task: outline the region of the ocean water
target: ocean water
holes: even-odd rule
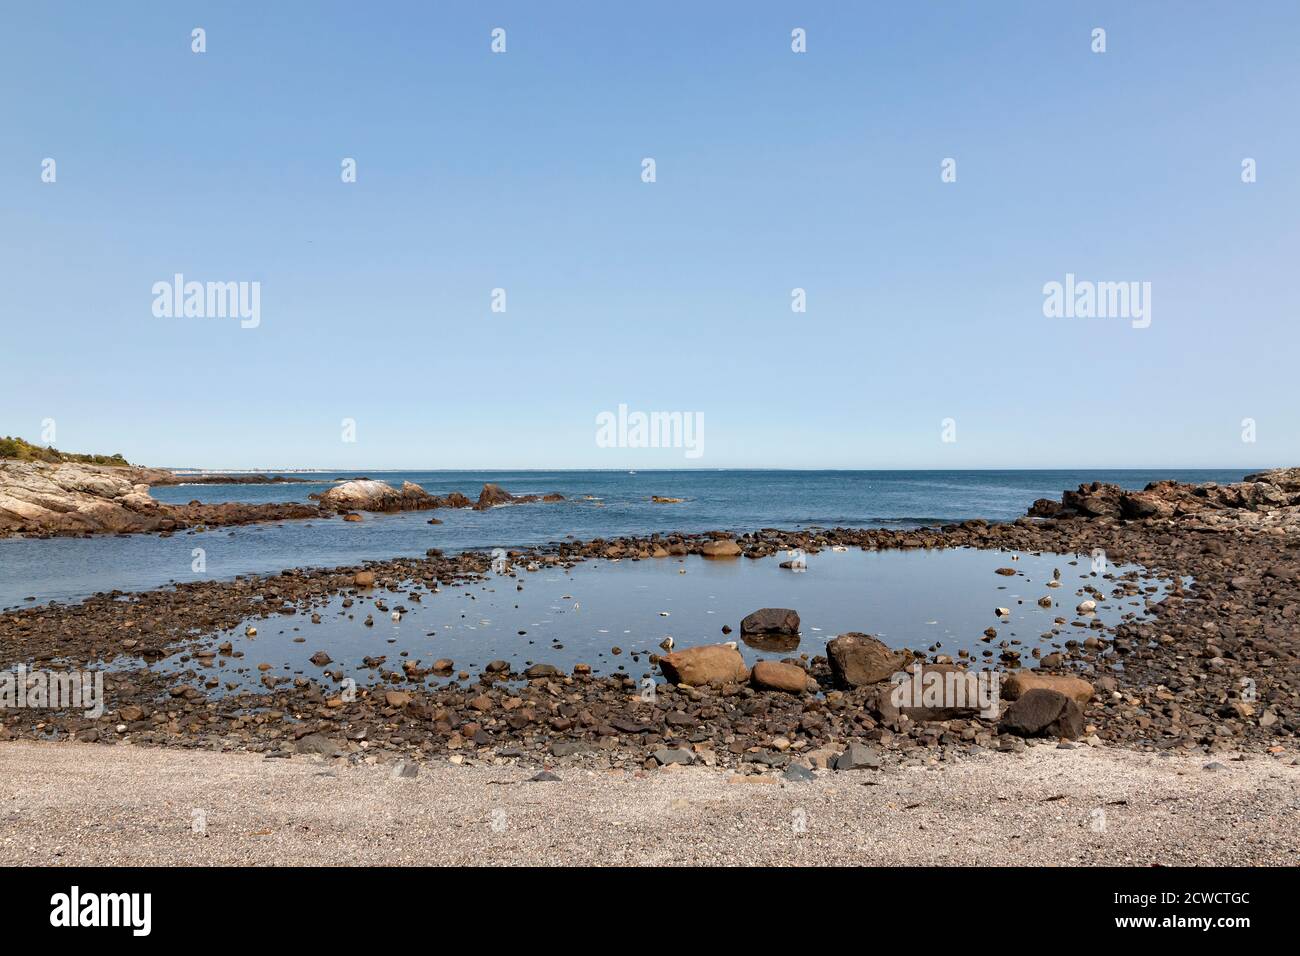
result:
[[[490,471],[365,472],[395,485],[410,479],[436,495],[459,490],[474,499],[484,482],[498,483],[514,494],[560,492],[566,502],[508,506],[484,512],[446,509],[390,515],[367,515],[355,524],[336,519],[249,526],[161,538],[155,535],[40,540],[0,538],[0,608],[35,602],[78,600],[99,591],[146,589],[205,576],[225,579],[241,573],[270,573],[289,567],[346,565],[365,560],[420,555],[433,546],[448,552],[539,544],[571,537],[580,539],[635,534],[823,526],[906,528],[976,518],[1006,521],[1022,515],[1035,498],[1052,497],[1085,481],[1100,480],[1135,489],[1159,479],[1231,482],[1248,472],[1221,470],[843,471],[725,471],[683,470],[632,473],[607,471]],[[350,473],[330,473],[311,483],[267,486],[185,485],[154,489],[155,498],[168,502],[276,501],[303,500]],[[194,572],[194,549],[203,549],[206,571]],[[681,504],[653,504],[651,495],[685,498]],[[433,514],[445,523],[428,525]]]

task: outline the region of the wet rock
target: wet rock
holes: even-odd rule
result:
[[[701,545],[699,554],[708,558],[727,558],[739,556],[743,551],[733,539],[721,539],[708,542]]]
[[[477,501],[474,505],[474,510],[484,510],[499,505],[512,503],[515,497],[500,486],[490,483],[485,483]]]
[[[798,634],[800,626],[800,618],[797,612],[791,609],[779,608],[764,608],[747,615],[741,622],[741,636],[766,635],[777,635]]]

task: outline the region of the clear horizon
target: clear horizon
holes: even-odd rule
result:
[[[284,2],[269,8],[147,2],[121,7],[15,6],[0,42],[0,77],[8,90],[3,161],[6,374],[0,380],[0,433],[153,465],[231,470],[270,460],[334,471],[584,469],[967,470],[1244,469],[1300,463],[1295,275],[1300,9],[1293,3],[947,5],[802,10],[774,2],[602,9],[574,3],[436,7],[401,1],[365,17],[352,4]],[[602,447],[596,421],[618,408],[699,416],[698,460],[674,448]],[[173,278],[257,286],[257,320],[163,316]],[[1133,283],[1133,316],[1085,318],[1072,293],[1084,283]],[[1051,283],[1071,291],[1058,318],[1046,302]],[[806,53],[792,51],[792,30],[806,30]],[[495,28],[506,30],[505,53],[492,52]],[[1061,468],[1068,458],[1109,462]]]

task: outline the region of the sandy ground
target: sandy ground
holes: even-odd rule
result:
[[[180,864],[776,864],[1057,864],[1300,864],[1300,773],[1293,756],[1216,757],[1224,769],[1206,770],[1207,758],[1148,756],[1125,750],[1033,748],[1021,755],[991,753],[946,766],[819,774],[811,783],[757,782],[718,769],[678,768],[633,775],[560,767],[560,782],[527,782],[533,772],[513,767],[456,767],[440,760],[423,766],[415,780],[393,776],[392,768],[310,758],[268,759],[253,755],[76,744],[9,742],[0,745],[0,864],[157,865]]]

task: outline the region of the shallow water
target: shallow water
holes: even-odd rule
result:
[[[747,662],[823,654],[826,641],[843,632],[873,633],[891,646],[958,655],[964,648],[977,662],[996,662],[999,640],[1013,641],[1029,667],[1033,647],[1047,651],[1096,632],[1075,611],[1086,583],[1110,595],[1116,584],[1095,573],[1088,557],[961,549],[930,551],[825,551],[807,557],[807,572],[779,569],[779,559],[713,561],[696,557],[635,561],[590,561],[571,568],[492,576],[485,582],[424,591],[418,604],[401,591],[374,590],[343,609],[340,596],[317,608],[322,623],[310,624],[310,613],[249,619],[259,633],[245,638],[243,625],[214,635],[213,644],[229,639],[242,658],[218,657],[213,670],[198,670],[241,688],[261,689],[258,663],[270,663],[272,676],[319,676],[323,669],[307,659],[322,649],[334,660],[327,669],[339,669],[362,685],[376,681],[380,670],[364,667],[362,658],[386,655],[383,671],[399,670],[408,658],[428,667],[438,658],[452,658],[457,670],[476,676],[490,660],[504,659],[518,672],[532,663],[550,663],[566,671],[584,661],[599,675],[621,670],[636,678],[652,674],[646,654],[663,652],[659,642],[671,635],[679,648],[736,639]],[[795,608],[803,619],[798,647],[753,647],[740,640],[739,623],[746,614],[765,606]],[[1139,581],[1150,593],[1099,602],[1095,618],[1108,625],[1146,617],[1144,600],[1164,597],[1169,581]],[[169,673],[196,665],[178,654],[156,665]],[[1140,568],[1117,565],[1108,570],[1117,577]],[[988,626],[999,631],[994,643],[981,641]],[[1048,611],[1035,602],[1049,594],[1056,605]],[[1054,569],[1061,571],[1061,587],[1048,588]],[[1015,567],[1015,577],[994,574],[998,567]],[[406,608],[398,623],[390,619],[392,609]],[[1012,611],[1004,620],[995,615],[998,606]],[[389,611],[375,610],[375,599],[386,602]],[[734,634],[723,636],[723,624],[732,626]],[[430,676],[429,686],[448,680]]]
[[[571,500],[562,503],[510,506],[483,512],[444,509],[395,515],[367,515],[362,523],[347,523],[337,519],[250,526],[163,538],[153,535],[40,540],[0,539],[0,608],[36,602],[78,600],[98,591],[145,589],[205,577],[227,579],[243,573],[272,573],[291,567],[328,567],[403,556],[421,556],[430,546],[448,551],[536,545],[573,536],[581,539],[723,529],[750,531],[765,527],[796,529],[812,525],[854,527],[907,527],[976,518],[1007,520],[1017,517],[1038,497],[1059,498],[1061,491],[1097,479],[1136,489],[1156,479],[1223,482],[1240,480],[1245,472],[1216,470],[1135,471],[715,471],[624,471],[367,473],[396,485],[412,479],[436,495],[458,490],[474,496],[485,481],[496,482],[516,494],[558,491]],[[154,489],[155,498],[167,502],[278,501],[303,499],[330,486],[329,480],[306,484],[177,486]],[[681,504],[654,504],[651,494],[685,498]],[[194,571],[195,549],[202,549],[206,570]],[[444,524],[427,524],[435,514]]]

